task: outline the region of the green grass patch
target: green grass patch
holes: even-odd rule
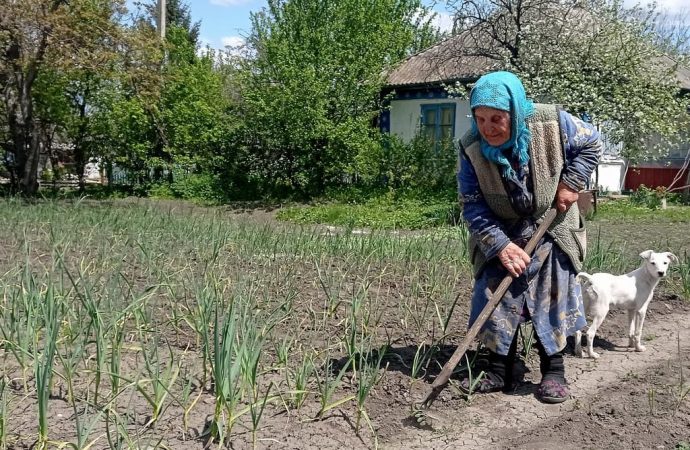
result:
[[[362,203],[344,203],[334,202],[305,206],[297,206],[285,208],[278,213],[278,219],[303,224],[327,224],[351,227],[362,227],[380,229],[422,229],[457,224],[460,219],[460,212],[457,202],[441,199],[421,199],[415,198],[395,199],[385,196],[367,200]]]
[[[597,211],[594,217],[594,221],[600,220],[623,219],[652,219],[658,221],[667,221],[687,223],[690,222],[690,206],[686,206],[674,204],[668,205],[667,209],[656,208],[652,208],[642,205],[636,204],[627,199],[619,199],[600,202],[597,207]]]

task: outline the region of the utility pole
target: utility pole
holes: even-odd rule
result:
[[[158,0],[158,28],[160,35],[161,39],[165,39],[166,31],[166,15],[167,9],[166,4],[166,0]]]

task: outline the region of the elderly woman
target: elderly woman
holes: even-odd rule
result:
[[[536,104],[527,99],[523,85],[513,73],[495,72],[481,77],[471,91],[472,128],[461,141],[458,180],[464,218],[470,231],[470,253],[475,275],[470,317],[471,326],[506,273],[515,277],[509,289],[480,332],[479,339],[489,351],[489,370],[475,388],[475,392],[495,392],[511,385],[507,376],[515,355],[519,324],[530,319],[536,334],[542,379],[536,396],[546,403],[560,403],[569,397],[562,353],[568,337],[586,325],[580,288],[575,279],[585,257],[586,243],[584,224],[577,207],[578,191],[583,189],[598,161],[602,148],[597,130],[554,105]],[[556,205],[559,214],[531,257],[523,249],[547,209]],[[469,391],[469,380],[462,380],[460,387]]]

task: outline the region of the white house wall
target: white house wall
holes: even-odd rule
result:
[[[460,138],[470,127],[470,112],[468,100],[463,100],[452,98],[429,99],[419,98],[409,99],[392,100],[390,103],[390,133],[398,136],[405,142],[409,142],[414,138],[420,124],[421,110],[421,105],[444,104],[452,103],[456,104],[454,131],[454,138]]]
[[[597,188],[599,191],[611,193],[620,193],[623,187],[625,172],[625,162],[621,159],[608,161],[604,160],[600,162],[597,169],[598,173],[598,180],[596,180],[596,172],[592,174],[592,186]]]

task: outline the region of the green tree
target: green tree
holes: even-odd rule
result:
[[[57,72],[68,67],[98,67],[104,56],[110,54],[114,45],[119,41],[119,28],[115,18],[124,11],[122,0],[17,0],[4,4],[0,12],[0,85],[3,90],[5,118],[4,122],[9,140],[5,161],[11,176],[12,185],[25,194],[34,194],[38,188],[37,173],[40,151],[46,136],[46,125],[37,114],[35,104],[39,93],[35,91],[36,83],[42,73],[53,70]]]
[[[427,44],[434,37],[425,9],[419,0],[269,0],[268,7],[252,16],[253,30],[247,41],[249,59],[245,60],[240,83],[241,101],[237,111],[242,122],[240,153],[236,157],[241,159],[239,166],[246,167],[247,182],[261,185],[274,193],[296,192],[305,195],[319,194],[329,185],[340,183],[356,174],[355,162],[358,155],[377,145],[377,133],[372,124],[381,107],[380,91],[385,70],[413,51],[416,45]]]
[[[154,29],[143,21],[138,21],[124,30],[124,37],[118,47],[118,58],[110,75],[99,79],[96,89],[92,91],[87,108],[89,142],[97,142],[97,146],[90,146],[88,157],[99,158],[104,165],[109,179],[112,181],[113,169],[114,164],[127,172],[129,182],[140,184],[148,184],[151,164],[152,152],[162,133],[158,132],[161,127],[159,108],[162,85],[162,76],[163,46]]]
[[[589,114],[595,122],[604,125],[608,138],[615,142],[624,144],[624,156],[634,159],[648,156],[651,150],[646,137],[654,135],[673,139],[687,120],[687,99],[683,98],[676,78],[677,62],[665,55],[655,43],[654,8],[644,9],[637,7],[627,10],[619,0],[501,0],[497,1],[479,0],[450,1],[449,6],[454,9],[457,32],[465,34],[458,49],[458,55],[480,56],[494,62],[494,68],[511,70],[520,75],[532,97],[559,102],[572,112]]]
[[[114,111],[131,110],[136,121],[132,122],[119,112],[107,120],[125,120],[128,126],[133,126],[134,137],[139,144],[134,156],[131,149],[125,149],[126,158],[116,156],[119,165],[135,175],[140,183],[174,181],[174,173],[197,173],[208,169],[217,159],[219,148],[224,145],[224,137],[226,105],[222,92],[222,76],[214,67],[214,52],[208,52],[202,56],[198,52],[198,41],[199,23],[192,23],[190,7],[181,0],[167,1],[167,28],[164,47],[165,57],[159,61],[159,95],[140,104],[132,97],[120,98]],[[138,26],[154,34],[156,6],[154,2],[144,6],[148,16],[139,21]],[[115,139],[116,148],[122,148],[122,143]]]
[[[167,37],[169,45],[168,63],[164,71],[164,83],[161,101],[161,116],[166,131],[167,145],[166,152],[177,167],[188,171],[203,172],[214,166],[213,161],[221,156],[219,149],[226,138],[227,110],[227,103],[222,93],[223,86],[221,74],[214,69],[213,52],[202,56],[196,56],[195,49],[190,41],[186,39],[187,33],[185,29],[177,26],[172,26]]]

